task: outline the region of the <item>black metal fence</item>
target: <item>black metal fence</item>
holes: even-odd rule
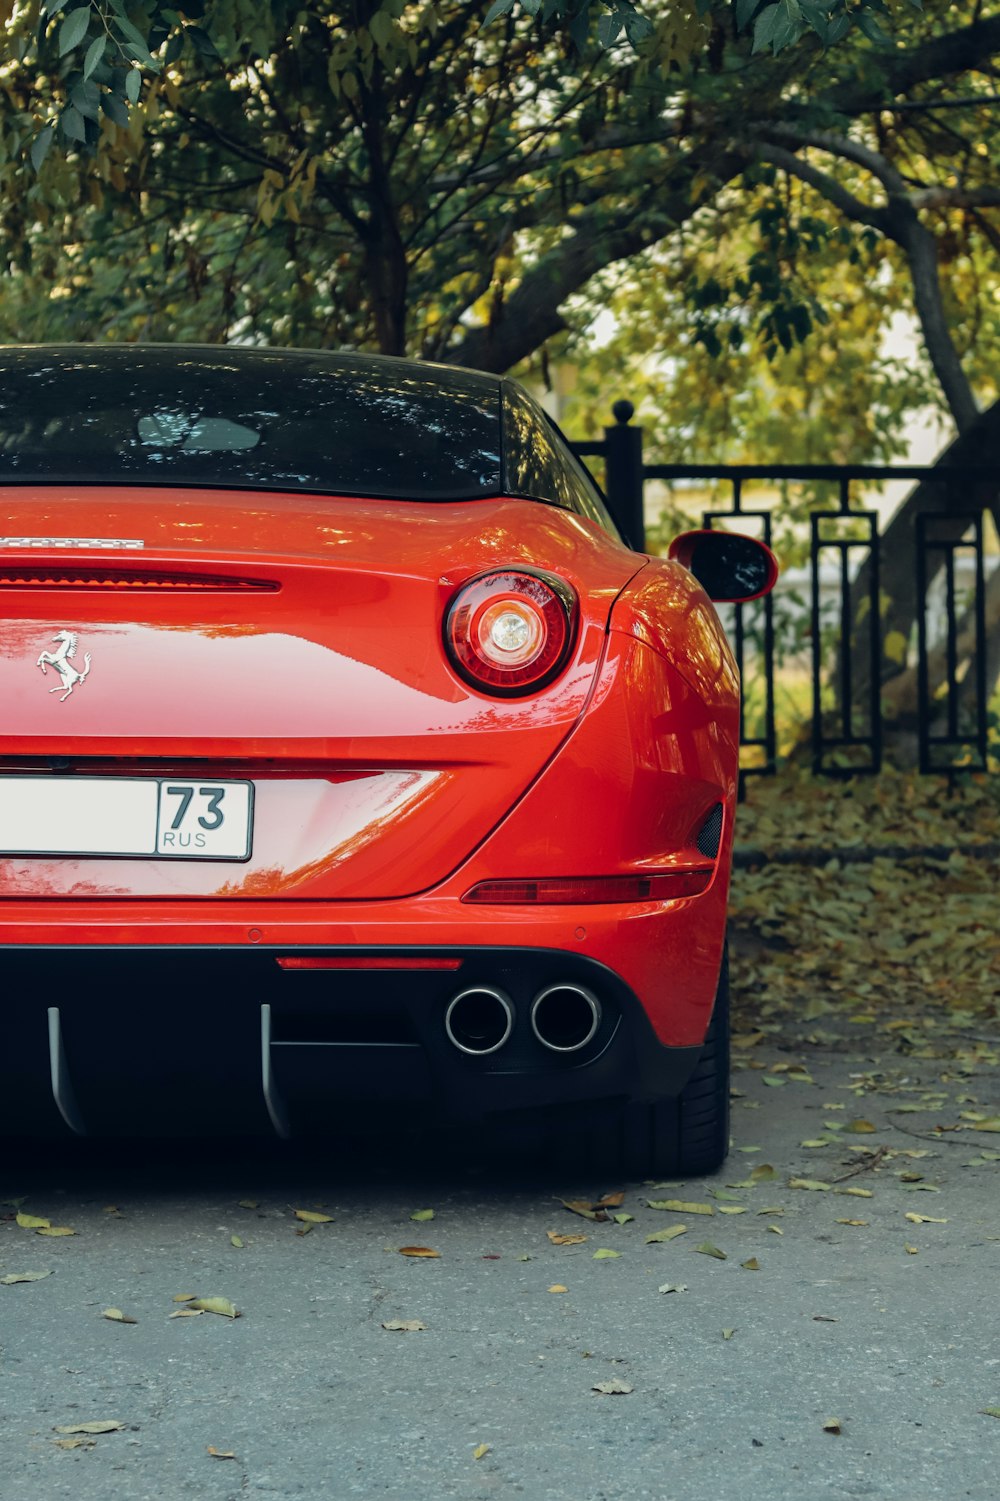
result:
[[[749,532],[772,546],[777,507],[747,502],[747,487],[756,481],[772,489],[790,482],[834,490],[836,504],[816,502],[809,506],[806,657],[810,681],[812,766],[816,772],[841,777],[880,769],[891,732],[914,740],[921,772],[987,771],[991,767],[989,697],[992,689],[986,625],[987,565],[983,506],[969,503],[970,495],[998,485],[1000,471],[956,466],[646,464],[643,455],[643,429],[632,423],[632,403],[620,400],[613,408],[614,421],[600,441],[572,445],[581,458],[600,461],[609,506],[632,547],[645,549],[644,490],[649,481],[700,483],[727,494],[730,505],[703,510],[700,525]],[[732,608],[727,624],[745,688],[740,728],[746,775],[773,773],[781,739],[776,697],[780,669],[798,649],[782,638],[776,595]],[[882,582],[883,541],[879,511],[859,504],[859,489],[896,479],[925,483],[941,496],[941,509],[921,509],[904,543],[913,555],[904,561],[912,595],[914,628],[905,636],[887,629]],[[894,674],[916,676],[915,714],[887,712],[883,691],[889,658]]]

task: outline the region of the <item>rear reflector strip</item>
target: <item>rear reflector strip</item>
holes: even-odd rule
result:
[[[147,590],[182,592],[224,592],[228,593],[277,592],[281,585],[273,581],[193,574],[80,567],[50,569],[24,566],[0,569],[0,589],[39,589],[110,590],[124,592]]]
[[[413,958],[380,956],[376,957],[323,957],[298,956],[277,958],[278,965],[285,970],[397,970],[401,971],[434,970],[453,971],[461,968],[462,960],[458,958],[439,958],[423,957]]]
[[[647,876],[618,876],[587,878],[560,878],[492,880],[477,884],[464,895],[463,901],[473,903],[506,904],[569,904],[630,903],[644,901],[666,901],[699,894],[706,889],[712,878],[714,867],[675,871]]]

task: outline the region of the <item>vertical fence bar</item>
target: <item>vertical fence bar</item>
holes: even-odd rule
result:
[[[619,400],[612,409],[616,425],[604,428],[606,490],[609,508],[631,547],[640,552],[645,550],[643,428],[631,425],[635,407],[628,400]]]
[[[810,517],[810,615],[812,702],[813,771],[817,774],[823,770],[823,745],[821,680],[822,668],[821,611],[819,553],[820,541],[819,516],[814,512]]]

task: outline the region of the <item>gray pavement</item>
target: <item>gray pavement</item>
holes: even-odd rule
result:
[[[79,1155],[6,1147],[0,1170],[0,1193],[25,1202],[0,1206],[0,1274],[51,1271],[39,1282],[0,1286],[0,1496],[85,1501],[244,1497],[486,1498],[515,1495],[546,1501],[875,1498],[879,1501],[995,1501],[1000,1494],[1000,1420],[980,1410],[999,1407],[1000,1133],[974,1129],[1000,1113],[995,1041],[968,1039],[964,1059],[896,1054],[890,1033],[846,1023],[811,1046],[800,1039],[743,1039],[735,1082],[732,1156],[719,1176],[669,1187],[616,1183],[457,1153],[448,1142],[409,1142],[401,1160],[387,1147],[255,1153],[187,1142],[153,1152],[109,1146]],[[558,1200],[624,1189],[625,1224],[591,1222],[564,1209]],[[243,1315],[170,1318],[180,1294],[227,1296]],[[76,1229],[73,1237],[43,1237],[13,1220],[15,1209]],[[124,1428],[92,1437],[55,1431],[90,1421],[118,1421]],[[649,1208],[649,1199],[711,1205],[713,1215]],[[646,1244],[648,1234],[678,1223],[688,1228],[668,1243]],[[304,1235],[296,1208],[333,1216]],[[390,1320],[420,1320],[425,1330],[388,1332]],[[546,1232],[588,1237],[577,1245],[552,1245]],[[436,1249],[436,1259],[401,1256],[405,1245]],[[610,1380],[633,1388],[611,1396],[591,1389]],[[128,1326],[101,1317],[110,1306],[137,1320]],[[725,1261],[695,1249],[707,1242],[725,1253]]]

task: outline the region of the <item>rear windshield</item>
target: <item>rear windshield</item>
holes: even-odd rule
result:
[[[360,356],[217,349],[166,350],[148,345],[99,349],[0,349],[0,482],[147,484],[307,491],[391,498],[455,500],[499,494],[502,482],[498,383],[465,372]]]

